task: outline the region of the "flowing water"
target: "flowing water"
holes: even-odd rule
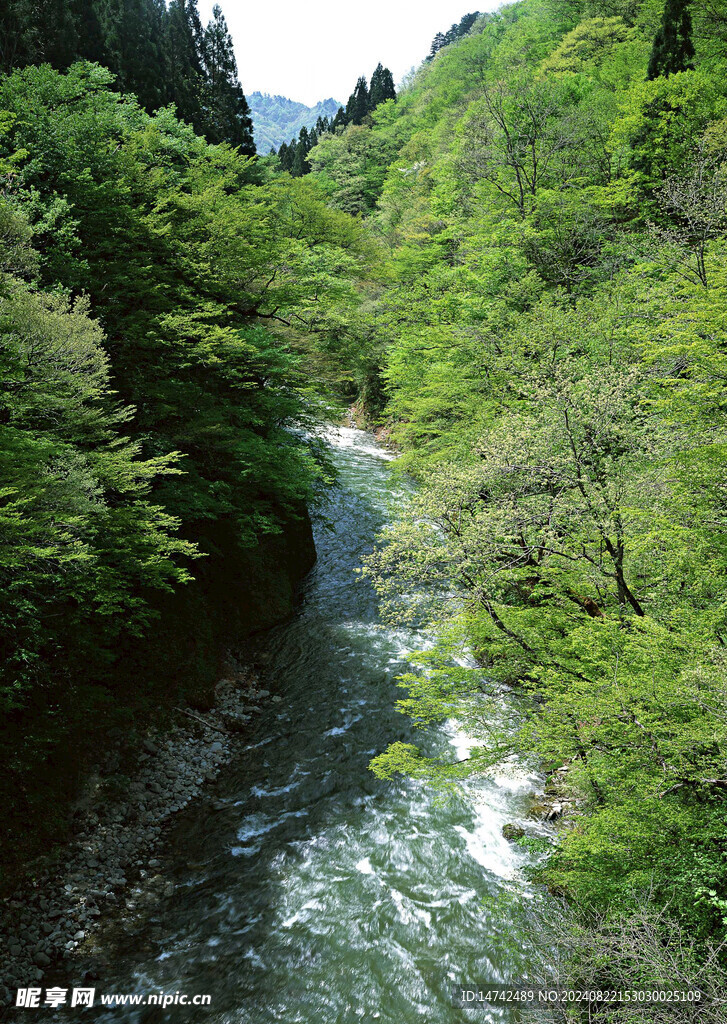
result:
[[[249,747],[220,783],[217,794],[227,806],[216,814],[201,800],[184,817],[174,836],[168,870],[176,891],[156,907],[100,988],[110,991],[210,993],[212,1010],[116,1008],[107,1015],[118,1021],[202,1020],[225,1024],[392,1022],[509,1021],[508,1011],[462,1011],[451,1007],[450,982],[507,977],[524,946],[512,908],[531,896],[521,871],[528,855],[502,838],[502,824],[523,818],[534,779],[521,774],[471,784],[462,795],[445,801],[414,781],[380,782],[368,771],[369,760],[392,740],[412,738],[408,720],[394,709],[397,676],[422,638],[379,625],[375,596],[354,572],[403,493],[391,472],[390,456],[361,431],[331,430],[332,454],[341,475],[326,514],[334,527],[317,531],[318,563],[307,581],[298,613],[266,638],[271,687],[284,697],[264,710]],[[429,742],[440,749],[465,743],[453,728],[440,730]]]

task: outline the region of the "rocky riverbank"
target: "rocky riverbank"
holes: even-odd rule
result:
[[[205,715],[187,708],[175,708],[175,721],[167,730],[150,729],[128,764],[119,750],[110,750],[88,781],[74,811],[74,840],[30,867],[25,881],[17,891],[4,899],[0,935],[0,1005],[13,1005],[17,988],[39,984],[49,972],[56,973],[62,962],[78,956],[89,939],[122,903],[132,882],[156,877],[161,863],[154,854],[174,816],[212,782],[242,743],[249,723],[265,700],[280,701],[260,687],[257,673],[236,663],[215,688],[215,704]]]
[[[546,778],[543,791],[531,794],[528,817],[533,823],[537,823],[537,831],[534,832],[526,826],[516,823],[508,823],[503,826],[502,833],[509,842],[516,842],[521,839],[536,836],[540,837],[540,828],[547,823],[557,828],[572,828],[580,812],[583,800],[569,783],[570,765],[565,764],[550,773]]]

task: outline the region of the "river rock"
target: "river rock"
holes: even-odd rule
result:
[[[525,829],[516,824],[508,823],[503,826],[502,831],[504,838],[511,842],[514,842],[522,838],[526,835]]]

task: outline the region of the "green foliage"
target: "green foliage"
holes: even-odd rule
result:
[[[372,132],[364,126],[350,125],[340,135],[324,134],[308,154],[309,166],[317,172],[318,180],[328,192],[333,206],[350,214],[357,214],[373,210],[384,183],[388,164],[396,153],[395,145],[389,139],[373,136],[377,145],[372,145]]]
[[[238,79],[232,42],[221,9],[216,5],[208,27],[203,29],[195,0],[171,0],[168,6],[163,0],[100,0],[32,3],[28,0],[8,0],[0,27],[0,71],[4,73],[30,65],[45,63],[63,71],[76,61],[87,60],[109,67],[122,91],[135,93],[142,107],[151,112],[164,105],[174,105],[179,116],[212,142],[227,141],[249,156],[255,153],[249,109]]]
[[[63,74],[43,64],[0,79],[0,368],[3,396],[0,405],[0,602],[2,791],[12,857],[22,856],[28,836],[54,839],[84,761],[114,725],[126,728],[151,705],[209,691],[222,644],[235,629],[243,636],[287,612],[293,580],[310,566],[312,544],[307,517],[330,473],[321,446],[307,428],[316,420],[322,364],[337,366],[334,340],[346,336],[358,303],[357,283],[371,256],[360,224],[321,203],[314,186],[285,176],[267,180],[256,162],[226,143],[211,145],[167,107],[150,116],[133,97],[112,92],[113,75],[96,64],[76,63]],[[43,816],[49,802],[57,803],[59,816]],[[232,72],[221,65],[224,86]]]
[[[357,132],[347,135],[344,145],[345,152],[341,154],[335,144],[331,144],[330,132],[338,137],[346,126],[352,127],[371,122],[378,109],[396,101],[396,95],[392,73],[379,63],[372,76],[370,91],[365,77],[359,78],[345,108],[339,107],[335,117],[319,117],[310,133],[305,125],[301,128],[297,139],[281,146],[278,155],[280,168],[297,178],[309,173],[313,165],[311,151],[316,149],[315,161],[318,169],[330,162],[333,166],[328,169],[327,182],[337,196],[336,207],[351,213],[358,213],[372,208],[381,188],[386,167],[394,152],[388,152],[388,159],[376,161],[377,169],[373,171],[374,181],[368,170],[372,162],[366,157],[366,167],[361,167],[362,146],[357,144],[361,137]],[[319,142],[325,145],[320,151],[316,148]]]
[[[150,609],[140,596],[145,588],[166,588],[189,579],[189,572],[180,566],[180,556],[196,554],[193,545],[174,537],[180,522],[149,497],[152,485],[162,474],[179,473],[177,454],[140,459],[140,444],[124,435],[132,413],[114,399],[100,325],[89,317],[89,302],[35,291],[16,278],[5,275],[0,302],[0,369],[4,396],[0,416],[0,460],[3,482],[0,514],[2,541],[0,632],[4,654],[0,698],[4,712],[23,704],[28,692],[62,656],[64,673],[80,672],[87,658],[96,658],[101,630],[105,644],[113,646],[125,632],[135,632],[148,623]],[[21,251],[16,270],[26,269],[26,254]]]
[[[515,757],[563,771],[574,807],[538,877],[604,922],[627,921],[626,932],[649,929],[639,916],[648,892],[663,935],[683,935],[682,955],[707,961],[710,938],[724,938],[727,893],[724,658],[727,533],[724,510],[725,420],[723,346],[727,275],[724,56],[716,45],[718,16],[695,4],[694,52],[689,52],[685,15],[669,5],[664,18],[679,23],[680,59],[664,31],[659,73],[648,77],[649,51],[661,14],[661,3],[545,5],[524,0],[475,23],[465,38],[441,46],[369,125],[324,137],[309,156],[329,203],[364,214],[388,251],[384,288],[370,291],[367,344],[380,354],[385,407],[374,406],[403,451],[399,466],[419,480],[409,510],[365,565],[392,620],[435,624],[441,639],[434,651],[414,653],[399,707],[419,728],[454,717],[476,742],[467,760],[426,756],[426,745],[395,743],[371,763],[384,779],[401,772],[444,787]],[[635,948],[621,953],[619,982],[648,971]],[[502,688],[518,691],[512,722],[502,723]]]
[[[482,16],[479,12],[475,12],[464,15],[459,23],[454,23],[446,33],[438,33],[433,40],[429,56],[425,59],[430,62],[442,48],[449,45],[466,36],[470,31],[475,23]]]
[[[643,66],[645,42],[637,28],[626,23],[622,17],[595,17],[583,21],[567,34],[553,52],[541,65],[541,70],[547,74],[590,74],[602,80],[608,80],[617,88],[623,88],[628,82],[628,65]]]

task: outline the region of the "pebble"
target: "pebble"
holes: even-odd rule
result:
[[[5,903],[0,931],[0,1006],[14,1004],[16,988],[41,979],[54,960],[75,960],[77,949],[100,924],[119,899],[114,891],[127,889],[127,870],[133,863],[133,878],[162,867],[159,858],[145,859],[162,834],[163,825],[197,795],[205,782],[215,781],[220,765],[231,756],[235,739],[233,732],[242,731],[252,712],[260,710],[254,702],[270,695],[249,685],[249,674],[242,673],[242,685],[233,679],[218,685],[216,705],[210,714],[232,731],[224,741],[193,724],[174,726],[163,740],[149,736],[142,739],[134,774],[121,799],[111,803],[104,789],[92,808],[76,813],[76,839],[64,848],[62,866],[38,871],[14,897]],[[117,751],[113,751],[99,770],[104,777],[112,779],[122,763]],[[157,873],[142,884],[157,886],[166,898],[173,896],[176,887]],[[223,810],[228,804],[216,799],[210,804],[214,810]],[[142,891],[143,903],[150,894]]]

